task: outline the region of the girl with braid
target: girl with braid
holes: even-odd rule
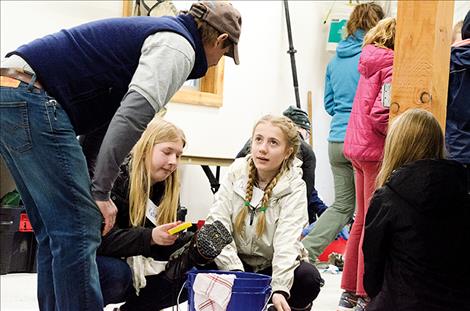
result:
[[[233,242],[226,246],[214,261],[220,270],[238,270],[272,275],[272,305],[269,310],[281,311],[298,310],[310,310],[313,301],[318,295],[322,280],[316,268],[308,262],[307,254],[299,240],[300,232],[308,223],[306,188],[305,183],[302,179],[301,161],[295,157],[300,145],[300,139],[295,124],[287,117],[266,115],[255,124],[252,136],[251,154],[236,160],[230,167],[221,185],[207,219],[207,224],[219,220],[232,234]]]

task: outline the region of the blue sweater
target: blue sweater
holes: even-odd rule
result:
[[[118,108],[123,97],[128,90],[128,86],[138,65],[142,46],[147,37],[159,31],[172,31],[186,38],[195,50],[196,61],[188,80],[203,77],[207,70],[207,63],[201,39],[194,20],[190,15],[180,15],[176,17],[142,17],[114,18],[95,21],[49,35],[22,46],[7,55],[16,54],[25,59],[35,72],[48,93],[57,99],[67,113],[73,125],[77,135],[85,134],[109,122]]]
[[[470,44],[461,46],[453,47],[451,51],[450,71],[447,110],[446,135],[446,143],[450,158],[465,164],[470,164]]]
[[[355,34],[346,38],[339,43],[336,50],[336,54],[327,66],[325,82],[324,102],[325,110],[333,117],[331,122],[328,142],[344,142],[345,133],[353,103],[357,85],[359,80],[358,64],[361,51],[364,34],[363,30],[357,30]]]

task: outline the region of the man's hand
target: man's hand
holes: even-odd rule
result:
[[[177,238],[178,238],[178,234],[176,234],[172,235],[168,233],[168,230],[173,228],[177,226],[182,223],[181,221],[178,221],[166,224],[165,224],[155,227],[152,231],[152,237],[151,244],[153,245],[158,244],[156,245],[166,246],[174,244]]]
[[[285,296],[280,293],[274,293],[272,297],[272,302],[275,307],[277,311],[291,311],[291,310],[287,302]]]
[[[103,236],[107,234],[113,227],[115,222],[117,213],[117,209],[114,203],[110,198],[108,201],[96,201],[96,203],[100,210],[104,218],[104,226],[102,234]]]

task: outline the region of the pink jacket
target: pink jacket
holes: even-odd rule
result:
[[[381,161],[383,156],[383,151],[389,116],[389,109],[384,107],[381,101],[383,83],[391,83],[394,51],[390,49],[380,48],[373,45],[366,45],[362,51],[359,62],[358,70],[361,74],[354,100],[352,110],[347,128],[344,145],[344,154],[347,158],[362,161]]]

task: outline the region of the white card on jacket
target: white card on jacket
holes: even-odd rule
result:
[[[263,197],[264,193],[264,191],[255,186],[253,188],[253,195],[250,204],[253,207],[258,207]]]
[[[146,216],[156,227],[156,218],[158,211],[158,206],[157,206],[149,199],[148,198],[146,209]]]

